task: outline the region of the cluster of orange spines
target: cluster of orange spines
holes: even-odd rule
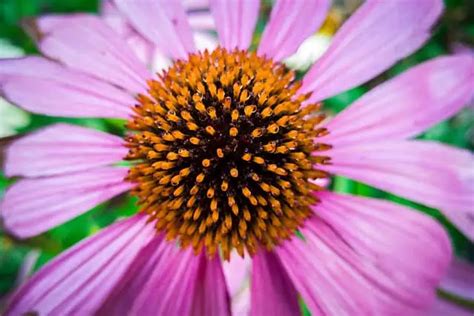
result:
[[[309,96],[296,94],[300,84],[294,82],[294,75],[282,65],[250,53],[236,50],[231,52],[219,48],[211,52],[191,54],[187,61],[178,61],[157,80],[150,81],[148,94],[138,96],[139,104],[134,108],[136,115],[128,122],[128,128],[136,132],[127,138],[129,149],[128,159],[135,162],[127,178],[137,184],[133,192],[139,199],[142,209],[156,220],[156,230],[165,232],[169,239],[178,239],[183,247],[192,246],[198,253],[204,246],[210,256],[220,248],[224,258],[228,258],[231,250],[236,249],[243,257],[245,249],[252,256],[260,245],[270,249],[284,239],[291,237],[305,219],[311,215],[310,205],[316,202],[311,192],[320,188],[308,180],[327,176],[324,172],[314,168],[317,163],[327,163],[327,157],[312,155],[316,150],[326,149],[324,144],[315,144],[314,139],[328,132],[324,128],[314,128],[323,119],[323,115],[315,115],[318,105],[300,106]]]

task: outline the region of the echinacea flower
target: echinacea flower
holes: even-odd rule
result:
[[[5,314],[71,315],[107,314],[154,315],[229,315],[231,311],[221,259],[228,259],[233,251],[252,257],[251,315],[298,315],[300,296],[314,315],[409,315],[426,311],[434,301],[436,288],[451,258],[450,242],[442,228],[430,218],[388,201],[332,193],[312,181],[338,173],[441,210],[448,216],[464,216],[467,222],[474,198],[472,183],[472,154],[437,143],[407,139],[455,113],[472,98],[474,79],[472,55],[440,57],[420,65],[373,89],[326,124],[319,106],[324,99],[368,81],[423,45],[442,10],[441,0],[366,1],[335,35],[329,48],[300,82],[279,61],[295,52],[299,45],[321,25],[330,1],[277,1],[256,52],[248,52],[259,13],[259,1],[209,1],[221,45],[214,51],[196,51],[184,7],[177,1],[114,1],[136,31],[176,61],[169,69],[154,76],[139,60],[124,40],[98,17],[84,15],[43,17],[36,21],[39,50],[46,56],[7,60],[0,62],[0,90],[9,100],[32,112],[56,116],[124,118],[130,133],[124,138],[72,125],[56,124],[21,139],[9,146],[5,167],[7,175],[24,177],[9,188],[0,206],[5,225],[16,237],[30,237],[54,227],[123,192],[130,191],[139,198],[140,212],[107,228],[66,251],[44,267],[14,294]],[[130,168],[115,165],[127,158]]]

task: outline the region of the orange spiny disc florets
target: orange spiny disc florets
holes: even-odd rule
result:
[[[197,252],[204,246],[210,256],[220,248],[226,259],[233,248],[243,255],[245,249],[252,255],[260,245],[270,249],[284,239],[291,237],[294,233],[311,214],[310,205],[316,202],[311,192],[320,188],[308,180],[327,176],[324,172],[314,169],[315,163],[325,163],[327,157],[310,155],[325,146],[314,142],[314,138],[327,132],[323,129],[314,128],[324,117],[310,114],[319,107],[313,104],[302,109],[301,104],[309,96],[295,94],[300,85],[294,82],[294,73],[287,70],[283,65],[244,51],[227,51],[218,47],[215,51],[191,54],[187,61],[178,61],[157,80],[150,80],[148,94],[138,96],[139,103],[135,108],[136,115],[129,121],[128,128],[136,132],[127,138],[129,149],[128,159],[135,161],[128,178],[137,184],[133,192],[139,199],[142,209],[155,219],[157,231],[164,231],[169,239],[177,238],[184,247],[191,245]]]

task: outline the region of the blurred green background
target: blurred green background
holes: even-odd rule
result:
[[[114,221],[117,217],[130,215],[136,211],[135,201],[126,195],[112,200],[73,220],[40,236],[26,240],[17,240],[0,229],[0,301],[32,269],[36,269],[67,248]],[[325,108],[331,113],[338,113],[354,100],[379,83],[416,64],[439,55],[453,53],[461,45],[474,47],[474,0],[447,0],[445,13],[436,27],[433,38],[421,49],[367,84],[330,99],[325,104]],[[0,0],[0,58],[14,55],[38,53],[34,44],[21,28],[21,22],[26,18],[49,13],[99,12],[99,0]],[[68,122],[119,134],[123,133],[123,122],[119,120],[85,119],[66,119],[27,114],[8,105],[0,99],[0,136],[6,136],[0,139],[0,162],[3,150],[9,141],[24,134],[55,122]],[[388,199],[413,207],[438,219],[449,231],[458,256],[474,261],[473,245],[446,220],[439,212],[350,180],[338,177],[332,180],[332,188],[337,191]],[[439,124],[419,137],[423,139],[435,140],[470,150],[474,150],[474,111],[466,109],[448,121]],[[322,33],[328,38],[334,31],[357,6],[360,1],[356,0],[336,1],[329,18],[324,25]],[[256,39],[262,30],[271,5],[270,1],[264,1],[261,20],[258,25]],[[0,171],[0,197],[12,180],[5,178]],[[474,302],[463,302],[473,307]]]

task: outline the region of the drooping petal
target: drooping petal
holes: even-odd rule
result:
[[[331,133],[320,140],[340,145],[358,144],[362,142],[393,139],[402,139],[414,136],[437,123],[455,114],[474,97],[474,57],[466,55],[440,57],[415,67],[370,91],[338,115],[325,126]]]
[[[185,59],[189,53],[195,51],[191,28],[184,8],[180,1],[175,1],[159,0],[155,1],[141,0],[132,1],[124,0],[114,0],[120,11],[127,17],[132,25],[146,38],[157,45],[161,50],[165,52],[171,57],[175,59]]]
[[[296,1],[292,0],[278,0],[275,4],[272,10],[269,23],[267,25],[262,35],[258,50],[259,55],[265,55],[275,60],[280,60],[291,55],[296,51],[300,44],[320,27],[325,18],[330,5],[330,0],[324,0]]]
[[[129,118],[132,113],[131,107],[135,102],[134,98],[127,93],[109,84],[69,69],[51,61],[40,57],[28,57],[24,58],[0,60],[0,92],[5,98],[31,112],[55,116],[84,117],[106,117]]]
[[[121,278],[140,250],[155,234],[153,224],[146,224],[147,216],[136,215],[128,219],[120,221],[78,244],[65,252],[44,267],[37,273],[23,286],[15,293],[6,311],[6,315],[22,315],[30,313],[35,313],[41,315],[91,315],[95,313]]]
[[[128,314],[133,315],[229,315],[229,304],[227,290],[225,286],[220,260],[217,256],[212,259],[207,259],[203,254],[196,256],[188,249],[184,250],[179,248],[174,244],[164,240],[163,236],[157,236],[147,247],[142,250],[135,261],[99,311],[99,314],[114,315]]]
[[[34,179],[27,179],[19,180],[8,189],[0,204],[0,210],[6,228],[15,235],[21,238],[30,237],[46,231],[75,217],[89,210],[99,204],[130,189],[132,184],[124,181],[128,169],[124,168],[105,167],[68,174]]]
[[[303,80],[302,93],[313,92],[309,101],[314,102],[322,100],[361,84],[374,77],[417,49],[429,38],[431,28],[444,8],[441,0],[422,0],[418,1],[408,0],[387,1],[383,0],[369,0],[364,3],[347,21],[336,34],[331,45],[324,55],[315,63]]]
[[[331,158],[331,164],[322,166],[324,170],[360,181],[381,189],[441,210],[449,217],[451,213],[459,212],[474,215],[474,155],[468,151],[433,142],[414,141],[397,141],[336,147],[326,152]]]
[[[90,15],[73,15],[71,16],[48,16],[38,19],[36,23],[40,35],[39,42],[39,48],[44,54],[65,64],[69,67],[96,77],[119,86],[133,93],[143,92],[147,89],[146,82],[150,75],[145,66],[141,63],[125,41],[104,22],[100,18]]]
[[[285,316],[300,315],[300,310],[298,300],[297,293],[294,287],[282,265],[279,258],[273,253],[262,250],[253,257],[251,301],[251,316],[259,316],[274,315]]]
[[[435,290],[449,263],[451,256],[450,242],[442,227],[428,217],[387,201],[341,195],[329,192],[320,192],[317,197],[322,201],[312,208],[315,214],[301,231],[305,239],[294,238],[277,249],[278,254],[295,286],[312,312],[317,315],[409,315],[418,314],[427,309],[432,304],[435,297]]]
[[[458,297],[467,300],[474,301],[474,265],[460,259],[455,259],[451,264],[447,272],[440,285],[440,289]]]
[[[65,124],[56,124],[23,137],[11,144],[6,151],[5,174],[10,177],[15,176],[25,176],[29,177],[46,176],[78,171],[89,169],[106,165],[122,160],[125,156],[127,152],[127,148],[123,144],[123,140],[116,136],[82,127]]]
[[[221,46],[229,50],[232,50],[236,48],[245,50],[250,46],[253,34],[258,18],[260,5],[260,1],[256,0],[226,1],[228,0],[210,0],[209,3],[211,12],[214,18]]]

